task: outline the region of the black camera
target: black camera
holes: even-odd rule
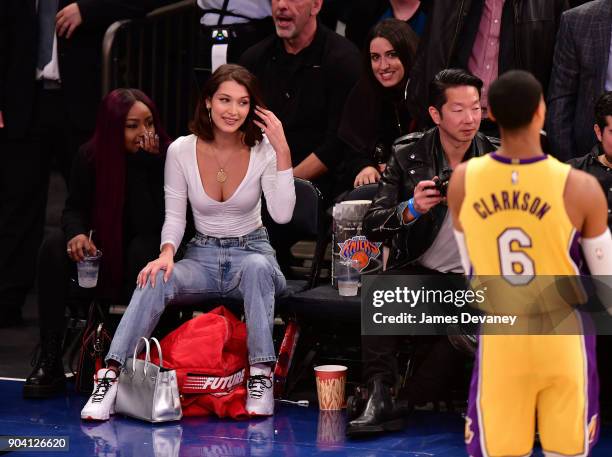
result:
[[[438,176],[433,179],[435,184],[434,188],[439,191],[442,197],[446,197],[447,195],[448,186],[452,173],[452,169],[445,166],[441,171]]]

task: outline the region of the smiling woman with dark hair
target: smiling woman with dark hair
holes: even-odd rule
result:
[[[156,108],[151,99],[138,89],[115,89],[102,100],[93,137],[82,146],[74,161],[69,186],[68,196],[62,216],[62,230],[55,230],[47,235],[41,247],[38,260],[38,282],[39,312],[41,327],[41,352],[33,372],[26,381],[23,392],[25,397],[46,397],[64,390],[65,383],[61,347],[65,322],[64,307],[70,303],[72,308],[84,304],[95,295],[125,302],[133,291],[137,273],[158,250],[164,211],[163,190],[163,174],[165,153],[170,141],[163,128]],[[94,254],[99,248],[103,253],[97,289],[78,289],[70,279],[76,277],[76,263],[87,254]]]
[[[191,127],[194,134],[177,139],[169,148],[165,169],[165,184],[166,215],[161,238],[161,254],[141,270],[137,279],[138,286],[118,327],[106,358],[107,367],[98,371],[93,394],[81,412],[81,418],[88,420],[107,420],[114,410],[119,369],[142,336],[149,337],[166,305],[171,302],[177,304],[219,297],[230,297],[243,300],[248,336],[249,375],[246,409],[250,415],[272,415],[274,410],[272,362],[276,360],[272,337],[274,314],[274,298],[285,289],[286,282],[277,262],[261,217],[261,195],[265,193],[267,210],[276,223],[287,223],[291,219],[295,202],[295,193],[290,153],[280,121],[261,104],[255,77],[244,68],[236,65],[222,65],[216,70],[203,88]],[[188,244],[184,258],[175,264],[174,256],[184,234],[187,203],[191,205],[197,234]]]
[[[409,72],[413,64],[418,38],[405,22],[395,19],[387,19],[375,25],[369,32],[363,52],[364,58],[364,73],[349,95],[346,102],[338,133],[346,148],[345,175],[345,187],[349,185],[348,180],[355,187],[378,181],[390,154],[390,148],[396,138],[412,131],[412,123],[406,102],[406,89],[409,79]]]

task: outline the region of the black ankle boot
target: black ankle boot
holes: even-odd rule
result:
[[[348,397],[346,405],[346,411],[347,421],[351,421],[359,417],[362,413],[367,403],[368,397],[368,392],[366,386],[357,386],[355,390],[353,395]]]
[[[391,390],[388,386],[384,385],[380,379],[375,379],[369,385],[369,397],[364,410],[358,418],[349,422],[346,432],[347,436],[354,436],[400,430],[403,426],[403,420],[396,415],[391,394]]]
[[[63,337],[61,333],[55,332],[43,332],[41,338],[41,342],[37,358],[34,369],[24,384],[23,393],[23,398],[46,398],[65,391],[66,378],[65,378],[62,359],[62,345]]]

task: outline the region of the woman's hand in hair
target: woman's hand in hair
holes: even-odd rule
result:
[[[371,166],[366,166],[368,167],[363,168],[360,172],[356,177],[354,183],[354,188],[368,184],[375,183],[379,181],[381,176],[379,172],[375,168]]]
[[[255,114],[260,119],[254,118],[253,121],[257,127],[258,126],[267,137],[270,143],[274,149],[277,155],[277,170],[284,170],[291,167],[291,163],[290,150],[286,139],[281,121],[277,118],[273,112],[257,106],[255,108]]]
[[[151,288],[154,288],[156,284],[157,275],[160,270],[165,271],[163,278],[164,282],[166,282],[170,279],[174,265],[174,250],[171,244],[164,244],[162,250],[158,259],[150,262],[142,269],[138,275],[136,283],[138,288],[144,288],[150,277]]]
[[[89,240],[89,238],[84,234],[79,234],[68,241],[66,250],[68,255],[70,259],[76,262],[84,260],[85,255],[93,255],[96,253],[97,249],[93,241]]]
[[[153,154],[159,154],[159,136],[153,132],[149,131],[141,138],[140,143],[140,147],[146,152]]]

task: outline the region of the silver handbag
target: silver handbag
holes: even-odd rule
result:
[[[117,413],[154,423],[179,420],[182,418],[182,411],[179,395],[176,371],[163,368],[162,352],[157,338],[150,338],[157,345],[160,363],[158,367],[150,361],[150,345],[147,338],[142,337],[137,343],[132,357],[123,366],[120,373],[115,409]],[[145,360],[136,359],[137,351],[141,340],[145,341],[146,353]]]

